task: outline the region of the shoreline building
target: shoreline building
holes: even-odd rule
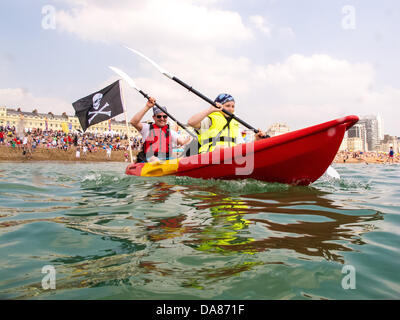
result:
[[[347,135],[348,143],[349,147],[347,148],[356,151],[360,151],[364,152],[368,151],[367,134],[366,130],[365,125],[364,123],[357,123],[347,131]]]
[[[383,132],[383,128],[382,119],[378,116],[370,115],[362,117],[359,121],[358,124],[366,126],[365,127],[366,132],[366,136],[367,146],[369,148],[365,151],[378,151],[381,139],[380,138],[381,132]]]
[[[345,133],[342,141],[338,151],[346,151],[348,150],[348,146],[347,142],[348,138],[348,132],[346,131]]]
[[[384,139],[384,122],[382,117],[378,114],[376,117],[377,121],[378,137],[379,141],[385,140]]]
[[[392,146],[395,153],[399,153],[400,152],[400,148],[399,139],[397,136],[391,136],[387,134],[386,134],[381,142],[380,146],[379,151],[387,153],[390,149]]]
[[[272,137],[275,136],[286,133],[290,132],[290,129],[287,124],[283,123],[275,123],[271,125],[267,131],[267,134]]]
[[[355,152],[359,151],[363,152],[365,151],[363,147],[363,141],[362,139],[357,137],[352,137],[354,138],[347,138],[347,142],[346,140],[347,145],[347,149],[346,150],[351,152]]]
[[[40,129],[43,131],[61,131],[73,133],[77,133],[79,129],[82,130],[79,120],[76,116],[68,116],[65,112],[61,115],[55,115],[51,112],[47,113],[39,113],[37,109],[35,109],[31,112],[22,111],[20,108],[16,109],[7,108],[4,106],[0,106],[0,126],[7,127],[5,126],[15,127],[20,135],[23,131],[29,131],[33,129]],[[126,125],[125,121],[118,121],[111,119],[112,120],[107,120],[92,126],[87,129],[85,133],[106,134],[113,134],[121,136],[127,134]],[[140,133],[129,123],[129,128],[132,137],[136,136]]]

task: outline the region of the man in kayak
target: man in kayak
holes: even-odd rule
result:
[[[170,129],[170,127],[167,121],[168,115],[163,111],[167,111],[165,107],[161,107],[162,109],[155,107],[156,100],[150,96],[144,108],[134,115],[130,122],[141,134],[144,141],[142,149],[137,156],[137,162],[153,162],[161,160],[167,160],[172,158],[172,145],[178,145],[178,146],[186,144],[191,139],[182,137],[175,131]],[[153,108],[153,117],[154,123],[150,124],[140,122],[146,113]]]
[[[231,147],[245,142],[239,129],[239,123],[234,119],[225,114],[222,110],[223,109],[233,114],[235,110],[235,102],[233,96],[223,93],[218,95],[214,101],[216,103],[217,107],[212,106],[194,115],[188,120],[188,124],[199,131],[198,137],[199,139],[199,153],[210,152],[219,148]],[[255,136],[256,141],[261,139],[267,135],[262,131],[260,130]]]

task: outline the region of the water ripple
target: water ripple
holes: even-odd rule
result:
[[[181,177],[144,178],[125,176],[125,164],[113,163],[80,164],[64,163],[34,163],[24,164],[2,163],[0,185],[0,298],[30,299],[34,298],[101,299],[105,298],[140,299],[329,299],[400,298],[398,273],[400,252],[396,245],[400,239],[399,166],[359,165],[335,165],[342,178],[338,181],[325,176],[309,187],[297,187],[248,179],[235,181],[206,180]],[[57,290],[50,292],[41,289],[41,267],[52,264],[57,270]],[[358,272],[357,289],[351,292],[341,289],[342,267],[348,264],[353,265]],[[378,271],[378,266],[385,266],[385,272]],[[85,288],[91,288],[89,297]]]

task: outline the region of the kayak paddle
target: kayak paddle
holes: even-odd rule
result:
[[[170,79],[173,80],[193,93],[210,104],[217,108],[218,108],[215,102],[198,91],[185,83],[183,81],[176,77],[174,75],[158,65],[158,64],[138,51],[134,49],[130,48],[126,46],[127,49],[140,56],[146,60],[159,70],[160,72]],[[224,109],[222,109],[223,112],[240,123],[247,128],[252,130],[253,131],[257,134],[259,131],[244,121],[237,117],[235,115]]]
[[[128,85],[136,90],[141,94],[147,99],[151,98],[150,97],[149,95],[144,92],[138,87],[137,86],[131,77],[121,70],[115,67],[111,66],[108,67],[124,79],[128,84]],[[156,103],[154,104],[159,108],[181,127],[191,136],[195,139],[197,140],[197,136],[191,132],[181,123],[177,120],[170,114]]]

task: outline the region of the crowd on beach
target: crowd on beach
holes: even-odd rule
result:
[[[341,163],[367,163],[365,164],[372,163],[400,163],[400,153],[395,154],[394,152],[391,157],[390,152],[382,152],[374,151],[370,152],[354,151],[339,151],[336,155],[334,162]]]
[[[102,150],[106,151],[107,158],[111,158],[111,152],[119,150],[125,151],[124,155],[126,162],[128,158],[127,152],[129,145],[127,136],[97,134],[91,133],[66,133],[61,130],[56,131],[52,130],[44,131],[40,129],[34,129],[31,131],[21,133],[17,132],[15,126],[0,126],[0,146],[4,146],[21,151],[24,156],[31,158],[33,152],[37,149],[54,149],[62,151],[67,151],[72,149],[76,151],[76,159],[89,153],[96,153]],[[140,138],[134,136],[131,141],[132,150],[138,150],[142,147],[142,142]]]

